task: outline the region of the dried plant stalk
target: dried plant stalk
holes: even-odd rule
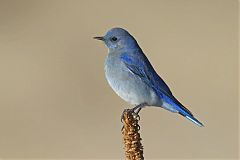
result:
[[[138,132],[140,128],[138,124],[139,116],[131,110],[125,110],[122,117],[123,126],[122,131],[124,143],[124,147],[125,151],[126,160],[142,160],[144,159],[143,154],[143,147],[141,143],[141,139],[142,140],[139,133]]]

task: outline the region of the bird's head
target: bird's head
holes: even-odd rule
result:
[[[132,49],[138,46],[137,42],[136,41],[133,36],[132,36],[125,30],[121,28],[113,28],[108,31],[107,32],[104,36],[100,37],[94,37],[94,39],[100,40],[104,41],[105,44],[108,48],[111,51],[123,49]]]

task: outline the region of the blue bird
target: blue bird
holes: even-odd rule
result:
[[[150,106],[154,106],[161,107],[171,112],[178,113],[199,126],[203,126],[203,124],[194,117],[192,113],[177,100],[173,95],[166,83],[162,79],[156,72],[143,52],[137,42],[131,34],[127,31],[121,28],[112,28],[102,37],[94,37],[95,39],[100,40],[104,42],[108,49],[108,54],[104,65],[105,75],[108,82],[111,87],[122,99],[131,104],[136,106],[133,109],[134,111],[138,109],[137,114],[143,107]]]

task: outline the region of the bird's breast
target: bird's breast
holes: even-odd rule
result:
[[[105,74],[107,80],[112,89],[123,99],[131,104],[136,105],[143,103],[147,103],[149,105],[155,105],[158,103],[159,99],[153,90],[141,80],[141,78],[131,72],[120,59],[120,55],[115,54],[108,54],[107,58],[106,58],[104,66]]]

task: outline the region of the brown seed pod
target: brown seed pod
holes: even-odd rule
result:
[[[142,160],[144,159],[143,154],[143,147],[141,143],[141,139],[142,140],[139,133],[138,132],[140,128],[138,124],[139,116],[131,110],[125,110],[122,117],[123,126],[122,130],[124,145],[126,160]]]

